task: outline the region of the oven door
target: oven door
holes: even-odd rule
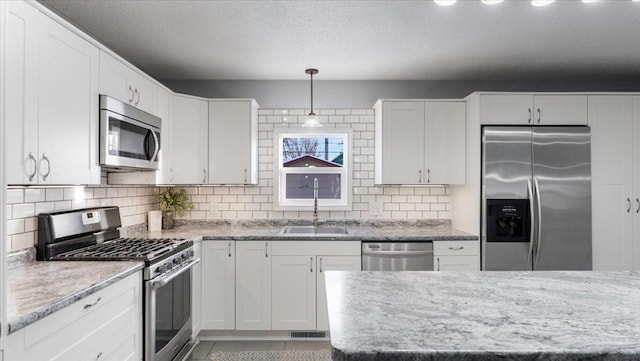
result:
[[[191,339],[192,327],[191,297],[192,277],[192,266],[199,262],[199,258],[189,262],[176,271],[170,273],[145,282],[145,356],[145,361],[174,361]]]
[[[104,109],[100,110],[100,155],[101,165],[109,167],[149,169],[159,169],[158,155],[160,150],[160,129],[112,111]]]

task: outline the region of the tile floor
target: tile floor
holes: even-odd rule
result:
[[[219,351],[227,352],[250,351],[288,350],[307,350],[312,351],[326,349],[330,349],[330,342],[326,341],[201,341],[195,349],[192,355],[191,361],[206,361],[211,353]]]

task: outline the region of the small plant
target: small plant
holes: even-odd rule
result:
[[[168,188],[168,189],[159,193],[158,198],[160,208],[164,216],[169,212],[175,211],[176,215],[180,217],[184,216],[186,211],[194,209],[194,204],[190,201],[189,196],[184,189],[180,189]]]

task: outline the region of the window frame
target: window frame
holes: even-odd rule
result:
[[[340,188],[341,199],[318,199],[318,211],[352,211],[352,163],[353,136],[351,128],[323,128],[318,129],[298,128],[274,128],[274,166],[273,170],[274,210],[297,211],[313,211],[313,199],[286,199],[286,174],[340,174],[341,183]],[[288,168],[282,167],[283,161],[283,138],[320,138],[325,137],[343,137],[343,166],[338,168],[322,167],[294,167]]]

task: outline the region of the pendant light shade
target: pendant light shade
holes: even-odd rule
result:
[[[319,70],[310,68],[305,70],[305,73],[310,75],[311,95],[311,101],[310,112],[308,115],[308,117],[302,125],[303,127],[314,128],[322,127],[322,124],[321,124],[313,111],[313,75],[317,74]]]

